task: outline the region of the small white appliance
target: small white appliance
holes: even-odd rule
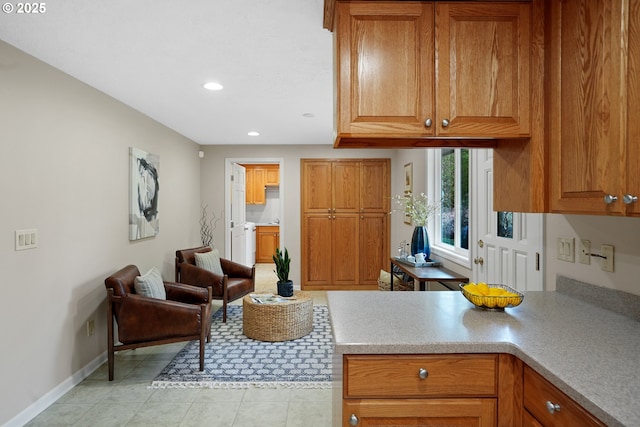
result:
[[[245,240],[246,238],[245,247],[246,252],[245,261],[245,265],[252,267],[255,265],[256,257],[256,224],[252,222],[245,222]]]

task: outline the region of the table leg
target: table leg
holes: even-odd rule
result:
[[[394,265],[392,261],[390,264],[390,291],[393,291],[394,289],[394,274],[393,267]]]

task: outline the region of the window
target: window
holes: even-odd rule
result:
[[[439,255],[467,266],[469,265],[469,204],[470,196],[469,177],[470,151],[466,149],[437,149],[428,151],[429,183],[429,199],[440,202],[440,208],[429,224],[429,232],[432,239],[432,249]]]

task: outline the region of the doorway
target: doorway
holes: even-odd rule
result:
[[[232,234],[233,218],[232,214],[234,203],[233,199],[234,177],[234,165],[278,165],[279,181],[277,192],[278,192],[277,201],[269,197],[275,190],[272,188],[268,190],[267,197],[268,203],[275,203],[278,205],[270,211],[273,212],[278,212],[278,216],[273,218],[266,218],[266,216],[260,216],[259,207],[253,208],[249,207],[245,207],[244,217],[244,221],[257,223],[257,224],[277,221],[279,226],[280,242],[284,241],[284,237],[286,229],[285,192],[285,183],[283,178],[285,170],[284,160],[281,158],[250,158],[225,158],[225,216],[228,220],[225,221],[225,253],[227,257],[231,257],[233,250]]]
[[[542,253],[544,232],[543,215],[513,212],[493,212],[493,149],[472,150],[474,191],[473,216],[474,220],[473,237],[470,246],[472,254],[472,273],[473,281],[494,284],[506,284],[520,291],[543,291],[543,257]]]

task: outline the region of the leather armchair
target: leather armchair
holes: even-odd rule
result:
[[[204,370],[205,339],[210,342],[211,332],[211,288],[197,287],[179,283],[164,282],[167,300],[148,297],[136,294],[134,283],[135,276],[140,276],[139,269],[133,265],[127,265],[104,280],[107,291],[108,358],[109,382],[114,378],[114,357],[116,351],[183,341],[200,340],[200,371]],[[119,345],[115,345],[114,328],[114,319],[117,324]]]
[[[197,286],[212,287],[212,299],[223,300],[223,322],[226,322],[228,302],[241,298],[255,290],[255,267],[249,267],[224,258],[220,258],[221,265],[224,275],[218,275],[210,271],[197,267],[195,260],[195,253],[204,253],[209,252],[213,249],[207,246],[180,250],[176,250],[175,267],[176,282],[185,283]]]

